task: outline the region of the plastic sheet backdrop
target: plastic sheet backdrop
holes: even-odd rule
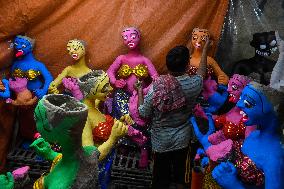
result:
[[[106,70],[118,55],[125,53],[128,50],[123,45],[120,35],[123,28],[127,26],[136,26],[142,31],[141,51],[145,56],[150,58],[160,73],[165,72],[165,56],[168,50],[178,44],[188,45],[190,33],[194,27],[206,28],[210,31],[216,45],[217,44],[228,5],[228,0],[154,0],[83,0],[47,0],[43,1],[37,0],[26,0],[8,1],[0,0],[0,72],[11,65],[13,54],[9,41],[17,34],[25,34],[36,40],[34,53],[36,58],[47,65],[53,76],[57,76],[65,67],[72,63],[72,59],[68,54],[66,50],[66,44],[68,40],[76,38],[81,39],[87,42],[88,55],[87,59],[91,68]],[[12,129],[12,122],[5,122],[10,117],[0,114],[1,128],[6,127]],[[9,141],[9,136],[1,132],[0,145],[3,145],[3,141]],[[4,156],[2,153],[2,148],[0,148],[0,162]],[[212,48],[211,56],[215,51],[216,46]],[[0,105],[1,111],[6,108]]]
[[[279,30],[280,36],[284,36],[284,0],[229,0],[229,6],[228,10],[223,27],[221,37],[219,41],[218,50],[216,54],[216,59],[219,64],[223,67],[226,73],[230,73],[233,63],[243,59],[250,58],[255,55],[255,49],[249,45],[254,33],[274,31],[275,30]],[[278,51],[268,58],[275,60],[277,60],[278,56]]]

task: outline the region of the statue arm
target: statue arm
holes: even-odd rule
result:
[[[117,119],[112,127],[111,135],[110,135],[109,139],[98,147],[98,150],[100,154],[99,159],[99,161],[103,160],[109,153],[118,140],[122,137],[126,135],[128,131],[128,127],[122,122],[118,120]]]
[[[67,77],[68,75],[69,66],[67,67],[50,83],[50,86],[54,87],[58,87],[61,83],[63,78]]]
[[[152,63],[149,59],[145,57],[144,60],[144,64],[147,66],[149,74],[151,77],[153,79],[159,76],[158,72],[157,71]]]
[[[82,133],[82,145],[85,146],[93,146],[94,144],[92,130],[92,125],[89,117],[89,115],[85,124],[85,126]]]
[[[2,86],[4,90],[2,92],[0,88],[0,96],[1,98],[5,98],[5,99],[10,97],[11,95],[9,84],[9,81],[6,79],[2,79],[2,81],[0,81],[0,85],[2,82]]]
[[[220,84],[227,85],[229,80],[229,78],[221,69],[218,64],[213,58],[209,57],[208,58],[209,61],[208,62],[209,64],[212,68],[216,77],[218,78],[218,84]]]
[[[52,150],[49,143],[47,142],[42,138],[39,138],[35,140],[30,146],[32,148],[34,148],[37,154],[38,155],[42,156],[45,159],[49,161],[52,161],[60,154]]]
[[[107,71],[107,73],[110,79],[110,83],[114,85],[117,79],[116,78],[117,73],[119,69],[120,68],[122,63],[122,59],[123,55],[121,55],[117,57],[113,63],[109,68]]]
[[[47,93],[48,88],[53,79],[52,75],[51,74],[48,70],[45,65],[39,62],[39,64],[38,68],[42,75],[44,79],[44,84],[42,89],[46,92],[44,93]]]

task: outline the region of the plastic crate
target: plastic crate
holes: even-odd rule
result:
[[[49,171],[51,164],[50,162],[43,160],[39,159],[34,150],[30,149],[26,150],[18,147],[16,147],[8,154],[7,159],[8,163],[8,167],[9,171],[12,171],[18,168],[25,166],[29,166],[30,168],[29,175],[31,179],[31,182],[33,182],[38,178],[44,173]]]
[[[112,165],[111,176],[111,188],[114,189],[146,189],[151,187],[152,173],[152,163],[150,159],[149,164],[148,168],[143,169],[139,169],[138,167],[138,163],[140,158],[140,150],[129,146],[121,146],[116,149],[116,150],[113,163]]]

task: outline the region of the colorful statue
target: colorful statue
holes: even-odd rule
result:
[[[34,45],[34,40],[26,36],[16,35],[14,42],[14,48],[16,51],[15,55],[17,59],[12,66],[11,71],[13,78],[27,78],[27,89],[33,93],[39,99],[43,97],[47,93],[48,87],[53,78],[52,76],[45,66],[45,65],[35,59],[32,52]],[[30,96],[28,95],[25,100],[28,100],[28,105],[31,102],[35,102],[35,99],[31,100]],[[0,80],[0,85],[3,85],[1,81]],[[4,87],[9,91],[8,87]],[[23,101],[22,97],[20,97]]]
[[[82,138],[82,146],[91,146],[95,145],[94,140],[97,142],[96,145],[100,145],[108,139],[114,120],[109,116],[102,114],[96,106],[96,100],[105,101],[107,96],[112,92],[112,88],[110,85],[108,75],[102,70],[95,70],[86,74],[78,79],[72,78],[68,78],[63,80],[64,87],[70,91],[77,99],[82,100],[84,104],[86,104],[89,110],[88,113],[88,117],[83,131]],[[103,132],[99,132],[100,136],[93,136],[93,129],[101,125],[107,126]]]
[[[205,178],[211,177],[211,171],[215,167],[211,165],[221,161],[229,160],[234,163],[238,171],[238,177],[242,179],[243,182],[248,183],[253,185],[262,186],[264,179],[263,172],[257,169],[255,165],[241,152],[241,146],[244,140],[252,131],[256,129],[256,126],[252,126],[246,127],[243,122],[243,116],[240,109],[235,106],[228,112],[220,116],[213,116],[215,121],[215,126],[219,131],[214,132],[213,134],[214,126],[213,122],[209,122],[212,132],[208,132],[207,135],[202,135],[200,132],[194,119],[192,119],[194,130],[199,139],[203,145],[204,149],[204,154],[209,157],[210,160],[209,167],[206,167],[206,171]],[[235,104],[238,100],[244,87],[248,84],[250,80],[245,76],[234,74],[232,78],[229,81],[228,87],[229,97],[229,101]],[[215,182],[209,179],[204,180],[204,185],[212,185],[219,188]],[[213,100],[217,98],[214,96]]]
[[[258,130],[252,132],[244,141],[241,148],[241,152],[247,157],[247,162],[253,163],[256,167],[264,172],[265,182],[265,188],[270,189],[280,189],[284,188],[283,182],[284,168],[284,152],[281,146],[278,129],[280,125],[280,119],[283,115],[276,115],[281,113],[281,108],[283,108],[283,101],[284,95],[274,89],[252,81],[250,84],[246,86],[242,92],[241,97],[237,104],[238,108],[242,109],[243,121],[245,125],[258,125]],[[246,187],[237,176],[237,171],[234,165],[229,162],[224,162],[214,168],[212,174],[213,178],[224,188],[233,188],[237,189]]]
[[[149,76],[153,79],[157,78],[158,74],[154,66],[149,59],[142,55],[139,49],[139,44],[141,37],[141,33],[137,28],[133,27],[123,29],[121,36],[122,36],[124,45],[130,50],[127,54],[119,55],[107,71],[107,73],[110,79],[110,83],[116,87],[114,94],[112,112],[113,110],[113,116],[119,120],[122,115],[130,114],[130,115],[137,126],[137,129],[146,130],[146,128],[142,128],[138,126],[146,126],[146,118],[141,118],[138,112],[138,96],[134,86],[137,81],[138,80],[142,82],[144,96],[148,91],[149,82],[146,81]],[[144,146],[145,142],[146,144],[145,136],[140,137],[140,132],[135,132],[130,129],[129,135],[132,140],[138,144],[141,148],[141,157],[139,163],[139,167],[146,167],[148,164],[148,154],[147,150]]]
[[[97,183],[98,159],[103,159],[108,152],[110,151],[109,144],[105,143],[97,148],[94,146],[88,146],[82,147],[82,132],[86,122],[88,113],[88,109],[86,105],[67,95],[54,94],[52,95],[47,95],[41,100],[39,102],[35,110],[35,117],[38,131],[39,131],[42,137],[34,141],[30,146],[35,148],[36,152],[44,158],[53,162],[49,173],[40,177],[34,184],[34,189],[49,188],[47,189],[70,188],[97,188]],[[122,122],[116,121],[113,126],[109,141],[114,143],[127,132],[127,127]],[[62,147],[62,153],[58,153],[51,150],[50,145],[45,141],[56,142]]]
[[[195,75],[200,62],[203,47],[204,47],[206,39],[210,38],[210,34],[208,30],[204,29],[194,28],[192,32],[192,38],[191,43],[193,51],[191,55],[189,66],[187,73],[190,75]],[[207,75],[212,77],[212,78],[217,80],[218,84],[228,85],[227,84],[229,79],[227,75],[223,72],[216,61],[211,57],[207,56],[208,67],[207,68]]]
[[[59,92],[57,88],[61,83],[63,78],[68,77],[78,78],[92,71],[87,65],[85,61],[86,46],[84,41],[76,39],[74,39],[67,42],[67,50],[70,56],[74,59],[75,63],[76,64],[67,67],[61,72],[54,81],[52,81],[49,87],[49,92],[51,93],[58,94]]]
[[[116,87],[116,89],[124,89],[115,91],[114,100],[115,105],[114,108],[114,116],[118,119],[122,116],[130,111],[130,114],[135,122],[139,125],[145,125],[145,121],[139,115],[137,109],[137,104],[138,98],[135,90],[134,89],[134,85],[137,80],[145,81],[143,83],[144,93],[147,93],[148,88],[146,88],[149,84],[145,79],[149,76],[153,79],[158,76],[158,74],[154,66],[149,59],[142,55],[139,50],[138,46],[141,38],[141,34],[139,30],[133,27],[130,27],[123,30],[122,33],[123,42],[129,50],[128,54],[118,56],[116,59],[107,71],[107,73],[110,79],[110,83]],[[133,102],[128,106],[129,101]]]
[[[269,84],[271,73],[276,62],[267,58],[266,57],[270,56],[277,48],[277,44],[274,31],[269,31],[271,32],[254,33],[253,35],[253,39],[250,43],[251,46],[255,48],[255,56],[251,58],[247,59],[244,59],[237,62],[233,64],[232,74],[236,73],[242,75],[254,77],[254,80],[258,80],[261,83],[267,85]]]
[[[14,47],[16,51],[15,57],[16,55],[17,60],[13,63],[11,71],[13,78],[17,77],[26,78],[28,81],[27,86],[28,90],[32,91],[36,97],[40,99],[41,98],[46,94],[50,83],[53,79],[52,76],[45,66],[45,65],[35,59],[32,53],[32,52],[34,45],[34,40],[33,40],[29,37],[17,35],[14,41]]]

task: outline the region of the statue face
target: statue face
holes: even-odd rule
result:
[[[81,41],[77,40],[70,40],[67,44],[67,50],[69,54],[74,60],[78,60],[84,56],[85,54],[85,47],[83,43]]]
[[[245,78],[245,77],[238,74],[234,74],[232,78],[231,77],[228,84],[228,88],[227,90],[229,94],[229,101],[235,103],[238,101],[241,95],[241,93],[244,88],[249,82],[248,78]]]
[[[253,35],[253,39],[250,43],[251,46],[255,48],[256,55],[257,54],[261,56],[269,56],[277,50],[277,43],[275,33],[274,31],[269,31],[271,32],[254,33]]]
[[[191,43],[195,50],[202,50],[204,46],[207,39],[210,38],[210,34],[209,34],[208,30],[204,29],[194,28],[192,34],[192,38]]]
[[[73,98],[67,95],[63,95],[59,94],[60,95],[48,95],[39,101],[35,109],[34,114],[37,130],[41,135],[45,139],[50,142],[57,142],[60,144],[69,138],[73,138],[70,135],[70,130],[76,127],[78,129],[78,124],[86,121],[87,117],[87,110],[86,106]],[[51,106],[59,108],[53,111],[44,104],[44,100],[48,100]],[[81,114],[77,113],[84,109],[84,113]],[[83,130],[83,126],[81,129]]]
[[[14,48],[16,51],[15,57],[16,56],[18,58],[24,56],[29,53],[32,52],[33,47],[31,41],[30,41],[26,38],[20,36],[16,36],[14,40]]]
[[[96,82],[94,87],[92,88],[90,93],[91,97],[92,98],[97,99],[103,101],[105,101],[107,97],[112,91],[113,89],[110,84],[108,75],[104,72],[98,79]]]
[[[261,125],[262,120],[265,119],[265,116],[267,113],[274,112],[273,106],[272,105],[265,96],[251,85],[247,85],[242,92],[241,97],[237,104],[237,108],[238,106],[242,111],[243,112],[239,112],[243,115],[243,122],[247,125]]]
[[[122,34],[121,34],[123,39],[123,43],[130,49],[136,49],[140,41],[141,34],[140,34],[139,30],[133,27],[129,27],[131,28],[127,28],[123,30]]]

